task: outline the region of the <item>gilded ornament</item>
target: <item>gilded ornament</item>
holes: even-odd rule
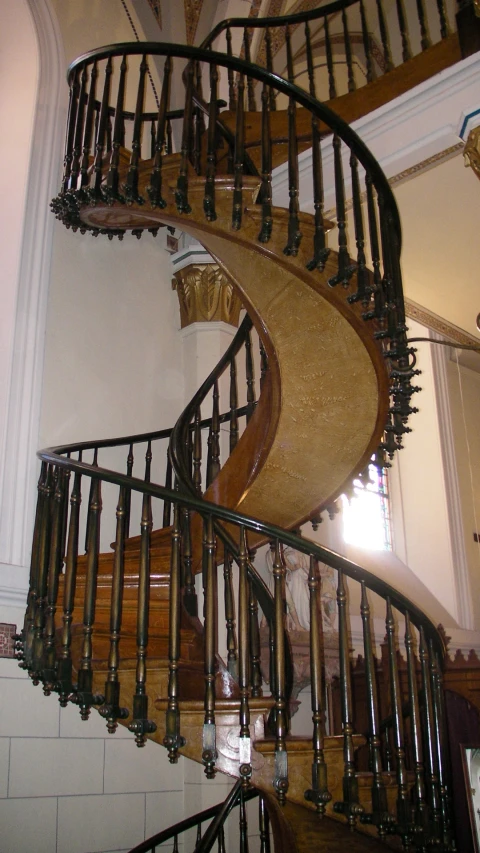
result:
[[[232,284],[216,264],[192,264],[177,272],[172,280],[172,288],[177,291],[180,305],[181,327],[183,328],[195,322],[223,321],[236,327],[238,323],[240,310],[242,306],[240,300],[234,291]]]
[[[466,167],[471,167],[480,180],[480,126],[476,126],[469,134],[464,150],[464,159]]]

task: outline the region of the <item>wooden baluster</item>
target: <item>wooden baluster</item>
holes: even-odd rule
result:
[[[320,619],[321,585],[320,574],[317,560],[311,555],[310,560],[308,583],[310,595],[310,662],[311,684],[311,700],[313,727],[313,738],[312,787],[305,792],[305,798],[314,804],[319,816],[323,817],[327,803],[331,800],[331,795],[328,790],[327,773],[327,767],[324,756],[322,727],[324,719],[323,700],[321,635],[322,629]]]
[[[128,489],[125,496],[125,538],[129,538],[130,532],[131,501],[131,491]],[[127,477],[132,477],[134,461],[133,444],[130,442],[127,458],[127,468],[126,473]]]
[[[268,359],[266,351],[261,340],[260,340],[259,344],[260,354],[260,368],[261,372],[260,379],[260,391],[262,391],[265,379],[268,369]]]
[[[362,38],[364,49],[365,57],[366,75],[367,83],[373,82],[377,77],[373,60],[371,46],[370,36],[365,9],[364,0],[360,0],[360,9],[362,32]]]
[[[207,157],[205,191],[203,205],[207,221],[215,221],[217,217],[215,210],[215,186],[216,164],[217,138],[218,96],[218,68],[213,63],[210,67],[210,93],[209,116],[208,134],[207,143]]]
[[[72,623],[75,600],[79,538],[79,529],[81,501],[81,473],[75,473],[72,491],[70,498],[70,516],[67,547],[64,589],[62,642],[57,674],[57,687],[59,694],[59,700],[61,707],[66,707],[70,696],[73,690],[72,675],[71,643],[72,639]],[[81,451],[78,459],[81,461]]]
[[[240,530],[240,542],[238,563],[239,569],[239,615],[238,619],[239,649],[238,662],[239,668],[240,709],[239,758],[239,773],[245,783],[251,776],[252,771],[251,762],[251,755],[249,693],[250,636],[249,613],[248,550],[246,532],[243,526]]]
[[[299,202],[298,198],[299,188],[298,159],[298,150],[296,128],[296,100],[290,96],[288,108],[288,171],[289,193],[289,214],[287,243],[283,251],[288,256],[296,256],[302,237],[299,220]],[[294,83],[294,74],[293,59],[289,26],[286,31],[287,65],[288,79],[290,83]]]
[[[435,728],[435,719],[432,694],[432,687],[430,679],[430,665],[429,654],[424,632],[423,625],[420,629],[420,645],[419,652],[421,668],[421,682],[423,690],[423,741],[425,752],[426,776],[426,784],[429,809],[429,834],[440,842],[441,832],[441,806],[438,758]]]
[[[251,693],[252,697],[258,697],[263,695],[262,686],[262,677],[260,663],[260,638],[258,616],[258,603],[252,583],[249,581],[249,630],[250,652],[250,677]]]
[[[128,203],[143,203],[143,198],[139,195],[138,188],[138,179],[139,163],[141,155],[141,145],[143,124],[142,119],[144,109],[145,91],[145,82],[148,69],[147,58],[144,53],[140,64],[136,103],[133,123],[132,144],[132,149],[129,167],[127,174],[126,182],[124,186],[125,198]]]
[[[357,818],[365,811],[359,803],[358,782],[355,774],[354,757],[353,730],[352,696],[347,611],[346,613],[347,601],[343,572],[339,570],[338,575],[337,598],[339,634],[340,697],[343,740],[344,769],[343,784],[343,800],[334,804],[334,810],[345,815],[350,827],[354,828]]]
[[[227,669],[234,679],[238,679],[238,655],[235,624],[234,594],[233,589],[232,564],[232,557],[228,549],[225,549],[224,564],[224,599],[227,641]]]
[[[205,132],[205,123],[203,110],[197,107],[193,109],[194,129],[193,162],[194,169],[197,175],[201,175],[202,165],[202,138]],[[196,94],[202,102],[204,101],[202,87],[202,76],[200,63],[196,62],[195,66]]]
[[[87,720],[90,714],[91,705],[101,705],[104,700],[103,696],[93,694],[93,680],[92,657],[93,652],[92,637],[95,619],[96,599],[100,542],[100,521],[102,508],[101,485],[99,478],[93,477],[88,512],[89,519],[88,526],[87,560],[86,579],[83,619],[83,632],[82,655],[78,677],[78,683],[74,701],[79,705],[81,720]]]
[[[52,465],[48,465],[45,478],[43,515],[39,538],[38,555],[37,596],[33,626],[31,666],[29,674],[35,685],[39,683],[43,664],[45,616],[49,561],[51,544],[52,509],[51,507],[54,485]]]
[[[448,744],[448,737],[446,728],[442,671],[438,655],[435,650],[431,639],[429,645],[433,711],[434,711],[436,745],[438,760],[440,795],[442,835],[442,842],[446,847],[450,846],[452,838],[451,827],[451,804],[450,787],[448,779],[448,760],[447,756]]]
[[[239,812],[239,817],[240,853],[249,853],[248,836],[248,826],[245,800],[243,787],[240,791]]]
[[[340,283],[344,288],[348,287],[349,281],[356,270],[356,265],[351,263],[348,247],[346,231],[346,219],[345,192],[343,175],[342,152],[342,143],[340,137],[335,133],[333,137],[335,185],[336,207],[337,226],[338,232],[338,271],[336,275],[328,279],[328,284],[333,287]]]
[[[168,693],[168,707],[166,713],[166,732],[163,742],[168,751],[169,760],[172,764],[178,762],[178,749],[185,744],[185,740],[180,734],[180,715],[178,701],[178,664],[180,656],[180,626],[181,610],[180,587],[181,559],[181,529],[180,524],[181,510],[177,502],[175,503],[172,536],[169,611],[169,670]]]
[[[351,294],[346,300],[351,304],[357,301],[361,301],[363,306],[367,307],[370,301],[371,291],[368,281],[368,276],[365,253],[365,237],[361,194],[358,170],[358,160],[352,152],[350,159],[350,163],[352,179],[352,192],[355,236],[357,251],[356,275],[357,281],[357,289],[355,294]]]
[[[137,654],[136,677],[136,689],[133,699],[133,718],[127,729],[135,735],[135,741],[138,747],[142,747],[146,744],[147,735],[156,731],[157,726],[153,720],[148,719],[148,695],[146,691],[147,671],[146,657],[147,659],[149,627],[150,566],[150,541],[152,526],[151,496],[144,492],[142,503],[139,576],[138,585],[137,620]],[[150,482],[151,458],[151,441],[147,445],[145,472],[145,482]]]
[[[344,43],[348,78],[348,92],[355,92],[356,88],[353,65],[352,53],[348,23],[345,7],[342,10],[342,22],[344,39]]]
[[[183,568],[184,584],[184,594],[183,599],[184,607],[191,616],[196,617],[198,614],[197,597],[195,587],[195,581],[192,569],[192,552],[190,511],[185,507],[184,514],[182,545]]]
[[[324,20],[325,34],[325,45],[327,64],[329,84],[329,99],[331,100],[335,99],[337,95],[334,71],[333,56],[332,47],[329,29],[328,16],[325,16]]]
[[[151,118],[150,127],[150,158],[153,159],[155,155],[156,130],[155,120]]]
[[[175,195],[176,205],[179,212],[187,214],[191,212],[191,208],[188,202],[188,171],[192,132],[193,100],[194,75],[195,69],[193,60],[191,60],[187,66],[186,75],[186,94],[182,132],[181,153],[181,162]]]
[[[246,335],[245,342],[246,372],[247,398],[247,408],[246,419],[248,423],[254,411],[256,402],[254,378],[254,371],[251,335],[249,330]]]
[[[257,112],[253,79],[247,75],[247,96],[248,110],[251,112]],[[247,28],[244,28],[244,35],[243,43],[244,47],[244,55],[246,63],[251,63],[251,57],[250,46],[251,42],[249,33]]]
[[[194,426],[193,451],[193,483],[197,494],[202,495],[202,477],[201,473],[202,453],[201,419],[200,410],[198,407],[195,413]]]
[[[195,849],[197,848],[202,839],[201,827],[201,823],[200,822],[197,826],[197,832],[196,836]]]
[[[243,199],[242,186],[243,188],[243,177],[245,150],[244,92],[245,86],[245,78],[241,73],[238,80],[237,95],[236,130],[235,135],[234,166],[234,188],[233,199],[232,226],[234,230],[240,229],[242,221]]]
[[[408,781],[405,754],[404,733],[402,709],[402,698],[401,694],[397,658],[397,648],[395,634],[395,622],[390,601],[387,597],[386,626],[388,649],[389,677],[391,714],[393,719],[393,742],[395,758],[395,766],[397,786],[397,826],[396,831],[401,835],[404,846],[407,850],[412,834],[412,813],[409,796]]]
[[[43,662],[43,672],[44,694],[49,696],[56,684],[56,652],[55,645],[56,627],[55,620],[57,605],[59,582],[63,561],[62,538],[62,533],[64,514],[64,503],[67,496],[65,489],[65,473],[60,467],[57,472],[57,480],[53,500],[51,547],[49,558],[47,595],[47,604],[45,614],[44,649]]]
[[[228,68],[227,74],[228,74],[229,107],[229,111],[235,111],[237,106],[236,101],[234,79],[234,72],[232,68]],[[227,27],[226,34],[227,54],[229,57],[233,57],[232,44],[232,36],[230,27]]]
[[[117,720],[125,720],[129,715],[128,709],[120,706],[120,685],[118,673],[120,660],[119,653],[119,647],[122,623],[124,587],[125,545],[125,517],[126,497],[128,490],[125,486],[120,486],[116,512],[116,532],[112,582],[110,616],[110,643],[108,663],[108,673],[105,684],[105,703],[98,709],[100,714],[106,721],[109,734],[113,734],[116,730],[118,725]]]
[[[162,525],[164,528],[170,526],[171,522],[171,502],[164,499],[163,510],[163,520]],[[167,461],[165,479],[165,488],[172,490],[172,464],[170,459],[168,456]]]
[[[437,7],[439,15],[440,25],[440,32],[442,40],[447,38],[449,34],[449,29],[444,0],[437,0]]]
[[[322,272],[329,254],[329,250],[326,246],[326,239],[323,218],[324,200],[322,160],[321,153],[321,140],[318,125],[318,121],[312,113],[312,162],[315,228],[313,242],[313,259],[306,265],[309,270],[318,269]],[[307,21],[305,28],[309,90],[311,96],[316,98],[316,91],[314,70],[310,36],[310,29]]]
[[[172,850],[172,853],[179,853],[178,839],[178,835],[175,835],[174,838],[174,842]],[[155,853],[155,847],[153,850],[153,853]]]
[[[376,0],[377,10],[382,46],[384,56],[385,72],[388,72],[392,70],[394,66],[392,61],[387,29],[385,19],[382,0]]]
[[[422,51],[427,50],[431,45],[431,40],[429,34],[428,27],[428,23],[424,5],[424,0],[417,0],[417,11],[420,29],[421,41],[421,47]]]
[[[366,182],[367,204],[369,230],[370,251],[373,270],[373,286],[371,289],[374,296],[374,308],[363,315],[366,320],[375,318],[382,322],[385,309],[385,303],[383,289],[382,276],[380,268],[380,255],[378,231],[376,209],[373,191],[372,179],[369,173],[366,173]]]
[[[62,183],[62,193],[66,192],[69,186],[73,158],[77,111],[79,104],[79,69],[75,69],[70,87],[68,115],[65,144],[65,148],[64,169]]]
[[[72,157],[72,165],[68,188],[76,191],[80,172],[82,145],[87,81],[88,77],[85,63],[83,67],[80,79],[80,90],[78,100],[75,123],[74,142]]]
[[[61,563],[60,570],[62,573],[66,560],[66,548],[68,524],[69,512],[70,482],[71,472],[65,468],[63,472],[64,480],[64,489],[63,512],[61,521],[60,544]],[[71,457],[70,452],[68,452],[67,457],[69,460]]]
[[[35,617],[38,595],[38,580],[40,557],[40,545],[45,516],[45,489],[47,477],[47,463],[42,462],[37,487],[37,500],[30,566],[29,589],[23,631],[21,632],[22,642],[21,650],[16,658],[22,662],[18,665],[23,669],[30,669],[32,662],[32,649]]]
[[[219,441],[220,433],[220,424],[218,380],[215,380],[213,390],[213,405],[212,416],[207,443],[208,444],[207,465],[207,488],[218,475],[221,467],[220,460],[220,445]]]
[[[408,27],[402,0],[396,0],[396,7],[399,27],[402,43],[402,56],[403,62],[408,61],[412,56],[409,43]]]
[[[210,515],[204,522],[203,529],[203,561],[205,584],[204,656],[205,676],[205,692],[204,707],[205,711],[202,744],[202,761],[205,767],[206,778],[214,778],[216,757],[215,708],[215,673],[217,626],[217,580],[216,543],[213,526],[213,520]]]
[[[260,845],[260,853],[270,853],[270,848],[269,815],[265,805],[265,800],[262,794],[259,795],[259,823]]]
[[[273,59],[271,39],[270,28],[267,28],[265,34],[266,56],[266,67],[269,72],[273,73]],[[271,111],[276,111],[276,94],[273,87],[268,87],[268,104]]]
[[[269,88],[264,84],[262,90],[262,119],[261,142],[261,166],[262,182],[260,192],[260,197],[262,205],[262,224],[260,232],[258,236],[259,241],[263,243],[268,242],[271,236],[273,224],[272,215],[272,186],[271,182],[272,174],[272,147],[270,127],[269,96]]]
[[[112,60],[109,56],[105,69],[105,78],[96,137],[95,156],[93,169],[95,177],[94,186],[94,192],[99,197],[103,178],[103,159],[106,146],[106,142],[111,81],[112,69]]]
[[[238,442],[239,432],[238,419],[237,415],[238,401],[237,378],[237,371],[235,357],[233,354],[230,363],[230,418],[229,441],[229,445],[230,455]]]
[[[170,156],[173,152],[173,137],[172,124],[170,118],[167,118],[166,133],[167,133],[166,154]]]
[[[90,526],[91,516],[89,511],[87,514],[85,533],[85,553],[88,553],[89,542],[90,536]],[[94,478],[90,478],[90,484],[88,502],[88,506],[89,508],[92,501],[95,488],[95,482]],[[97,467],[98,463],[98,448],[94,448],[94,451],[92,465],[93,467]]]
[[[97,67],[97,62],[95,61],[92,66],[90,77],[90,83],[82,145],[82,156],[80,170],[80,184],[82,188],[88,185],[90,181],[89,166],[90,168],[90,155],[92,147],[93,134],[94,130],[94,114],[96,99],[96,83],[98,74]]]
[[[280,554],[279,540],[275,540],[275,547],[273,567],[274,593],[274,661],[273,665],[275,676],[274,682],[275,714],[275,764],[273,785],[281,806],[285,803],[289,785],[288,778],[288,760],[286,743],[287,727],[287,712],[285,690],[285,614],[286,610],[285,591],[285,566]]]
[[[120,148],[123,144],[124,132],[124,120],[123,115],[124,109],[125,91],[127,67],[126,57],[124,54],[120,68],[120,73],[115,112],[113,135],[112,149],[109,168],[106,179],[106,198],[119,199],[119,156]]]
[[[171,72],[172,66],[171,57],[167,57],[165,61],[162,88],[158,112],[157,123],[157,131],[155,140],[153,169],[147,191],[152,207],[165,208],[166,202],[162,196],[162,161],[166,139],[166,131],[167,113],[169,104]]]
[[[388,806],[385,786],[383,781],[381,757],[381,745],[378,715],[378,702],[375,667],[370,617],[370,608],[365,583],[362,581],[361,613],[363,628],[367,705],[369,725],[369,762],[372,775],[372,813],[361,817],[361,822],[368,822],[376,825],[380,838],[384,840],[386,832],[393,822],[393,818],[388,815]]]

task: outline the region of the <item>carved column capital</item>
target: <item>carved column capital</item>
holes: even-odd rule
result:
[[[196,322],[222,321],[234,326],[238,326],[239,313],[242,306],[240,300],[234,291],[232,283],[227,278],[217,264],[191,264],[174,273],[172,281],[172,288],[177,291],[180,305],[181,323],[181,329]]]
[[[463,151],[465,166],[470,166],[473,170],[478,178],[480,179],[480,125],[470,131]]]

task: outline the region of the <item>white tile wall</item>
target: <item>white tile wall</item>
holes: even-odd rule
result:
[[[105,766],[104,789],[105,793],[116,793],[121,791],[138,792],[183,791],[183,758],[175,765],[171,765],[168,760],[167,750],[152,742],[148,742],[145,747],[138,749],[132,736],[129,740],[117,740],[113,738],[105,742]],[[128,774],[124,773],[128,767]]]
[[[47,853],[56,853],[57,803],[57,799],[37,797],[32,799],[8,799],[0,801],[1,848],[2,853]]]
[[[73,797],[58,797],[58,832],[57,853],[101,853],[105,850],[131,848],[144,839],[145,819],[145,794],[119,794],[115,795]]]
[[[11,677],[3,682],[6,686],[0,693],[0,737],[13,735],[23,737],[36,736],[34,737],[55,738],[59,733],[59,715],[60,707],[56,696],[45,697],[40,686],[34,687],[30,680]]]
[[[10,749],[10,738],[0,738],[0,798],[6,798],[8,795],[8,788]]]
[[[103,793],[104,749],[104,741],[94,740],[47,739],[35,738],[12,738],[10,757],[9,797],[33,797],[39,793],[49,796],[65,796]]]

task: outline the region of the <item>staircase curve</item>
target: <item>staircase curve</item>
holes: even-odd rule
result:
[[[140,747],[148,736],[166,745],[174,762],[180,752],[203,763],[208,778],[218,769],[261,787],[283,807],[287,798],[335,819],[333,834],[355,826],[382,839],[397,833],[408,847],[453,850],[441,683],[442,639],[428,619],[402,595],[356,565],[289,531],[327,506],[367,464],[374,451],[379,465],[400,445],[411,409],[412,352],[407,344],[399,259],[401,238],[397,207],[379,165],[349,127],[316,99],[265,69],[228,55],[184,46],[147,43],[115,45],[85,54],[69,68],[70,102],[63,183],[53,209],[66,226],[112,236],[172,225],[193,235],[207,248],[239,292],[249,316],[227,354],[172,430],[42,451],[28,607],[21,639],[23,663],[36,683],[79,705],[83,719],[97,706],[112,733],[126,719]],[[288,740],[289,651],[285,628],[285,567],[281,548],[289,546],[308,555],[309,572],[313,738]],[[319,598],[319,561],[338,571],[337,594],[342,732],[325,734]],[[393,771],[383,769],[370,618],[383,600],[390,646]],[[346,592],[356,586],[362,614],[370,714],[369,733],[353,732]],[[289,210],[274,208],[271,193],[272,149],[269,91],[288,97]],[[314,214],[299,212],[296,106],[311,115]],[[245,151],[244,87],[248,77],[262,86],[261,174]],[[236,128],[233,136],[222,122],[217,80],[220,68],[237,74]],[[113,551],[100,553],[102,490],[118,488]],[[273,600],[255,571],[250,549],[267,540],[273,544]],[[225,665],[217,656],[217,565],[224,564],[227,652]],[[258,603],[270,627],[270,695],[263,695],[258,633]],[[259,336],[264,369],[259,400],[252,399],[250,327],[252,322]],[[164,58],[158,113],[144,112],[147,70]],[[179,67],[184,74],[186,94],[184,110],[169,111],[170,80]],[[395,648],[402,629],[409,658],[409,681],[400,688]],[[152,480],[157,447],[170,441],[164,487]],[[324,174],[333,174],[335,224],[324,219]],[[236,393],[236,358],[243,346],[247,365],[245,403]],[[361,779],[355,768],[355,750],[367,737],[371,770]],[[103,453],[124,447],[127,472],[101,464]],[[408,702],[412,761],[406,768],[402,702]],[[198,620],[193,574],[201,569],[204,594],[203,624]],[[219,423],[230,423],[230,455],[220,464]],[[221,413],[219,386],[229,372],[230,407]],[[139,536],[129,537],[136,495],[141,504]],[[147,157],[141,131],[153,121],[154,146]],[[181,126],[179,152],[175,153],[168,130],[176,120]],[[133,450],[144,450],[144,476],[138,476]],[[163,526],[152,532],[156,506],[163,506]],[[211,396],[212,416],[202,421],[201,406]],[[217,152],[228,148],[227,162],[217,171]],[[208,456],[202,460],[202,429],[207,431]],[[332,136],[322,141],[318,123],[329,126]],[[208,101],[201,94],[201,76],[208,80]],[[90,481],[88,497],[81,506],[84,480]],[[237,419],[244,417],[247,425],[240,436]],[[232,566],[239,572],[234,596]],[[349,226],[347,200],[351,195],[352,211]],[[125,102],[134,92],[135,110]],[[306,850],[300,834],[294,844]],[[85,533],[85,555],[78,541]]]

